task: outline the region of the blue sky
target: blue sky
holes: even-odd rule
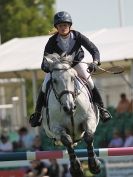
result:
[[[69,12],[71,15],[73,19],[73,25],[74,29],[84,32],[92,30],[95,30],[103,28],[111,28],[118,27],[120,26],[119,13],[119,2],[120,0],[56,0],[56,11],[60,11],[64,10]],[[124,26],[133,26],[133,0],[121,0],[122,7],[123,27]]]

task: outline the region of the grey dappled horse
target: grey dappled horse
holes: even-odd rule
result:
[[[87,146],[88,158],[88,165],[91,172],[95,174],[100,173],[100,163],[95,154],[93,144],[93,139],[95,131],[99,121],[99,115],[97,107],[90,101],[90,97],[87,89],[83,83],[80,79],[78,79],[77,73],[74,69],[70,67],[70,63],[72,60],[72,56],[64,56],[60,57],[55,54],[51,55],[48,55],[45,59],[46,64],[49,68],[50,72],[50,77],[49,88],[47,94],[47,99],[46,108],[43,109],[43,127],[48,137],[53,138],[58,142],[61,142],[66,148],[68,152],[70,160],[70,171],[73,177],[83,177],[83,171],[80,162],[76,156],[74,149],[74,144],[83,138]]]

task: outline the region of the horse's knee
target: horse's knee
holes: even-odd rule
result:
[[[92,145],[92,143],[94,139],[94,134],[90,132],[85,132],[84,135],[84,140],[88,146]]]
[[[65,134],[66,135],[61,135],[61,142],[62,142],[64,146],[69,147],[71,147],[73,143],[72,140],[72,139],[69,135]]]
[[[87,146],[88,157],[94,157],[95,155],[93,144],[94,134],[86,132],[84,134],[84,141],[86,142]]]
[[[73,142],[70,136],[66,134],[65,135],[61,135],[61,141],[63,144],[67,149],[70,159],[71,163],[74,161],[75,161],[76,157],[73,146]]]

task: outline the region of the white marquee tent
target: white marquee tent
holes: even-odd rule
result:
[[[36,36],[38,37],[17,38],[15,38],[5,43],[0,46],[0,73],[4,72],[15,71],[29,70],[40,69],[40,67],[43,55],[43,51],[46,43],[47,43],[49,36]],[[97,45],[99,49],[101,54],[101,58],[102,62],[116,61],[128,59],[133,59],[133,27],[123,27],[125,28],[104,29],[97,31],[84,33],[89,39]],[[91,62],[91,56],[86,51],[85,53],[85,57],[89,57]]]

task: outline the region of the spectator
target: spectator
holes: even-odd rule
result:
[[[127,97],[125,93],[122,93],[120,96],[121,99],[120,100],[117,107],[116,111],[119,113],[123,113],[128,111],[129,107],[129,99],[128,101]]]
[[[18,147],[22,150],[30,150],[32,147],[33,142],[35,135],[34,135],[30,133],[29,132],[27,128],[25,127],[23,127],[19,129],[19,138]]]
[[[18,149],[18,144],[19,138],[18,129],[19,129],[16,125],[16,128],[15,126],[13,131],[12,129],[9,133],[9,139],[13,146],[13,151],[17,151]]]
[[[49,168],[49,172],[48,173],[49,177],[61,177],[62,173],[61,175],[61,167],[58,163],[56,159],[51,159],[49,160],[51,164],[50,164]]]
[[[70,170],[69,172],[68,164],[63,164],[63,172],[62,177],[71,177]]]
[[[131,129],[125,129],[125,136],[124,147],[132,147],[133,145],[133,133]]]
[[[13,151],[13,146],[11,142],[9,141],[9,137],[6,135],[2,134],[0,138],[1,142],[0,140],[0,151],[6,152],[9,151]]]
[[[41,140],[40,135],[39,137],[38,135],[34,138],[33,143],[31,150],[36,151],[42,151],[43,149]]]
[[[15,126],[14,129],[12,129],[9,133],[9,138],[11,142],[18,142],[19,140],[19,136],[18,132],[19,128],[18,126]]]
[[[129,110],[128,111],[133,113],[133,98],[130,102],[129,106]]]
[[[109,143],[108,147],[111,148],[122,147],[124,143],[121,133],[117,130],[114,130],[113,135],[113,137]]]
[[[25,177],[50,177],[46,174],[48,174],[48,169],[45,163],[39,160],[34,160],[29,163],[31,163],[31,167],[27,170]]]

